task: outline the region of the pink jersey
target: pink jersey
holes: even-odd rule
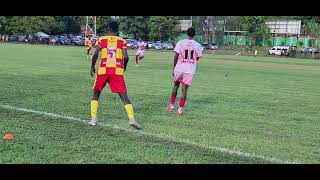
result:
[[[144,47],[147,45],[142,41],[137,43],[138,45],[138,50],[141,50],[139,51],[144,50]]]
[[[194,74],[195,74],[196,70],[197,58],[202,56],[201,45],[197,42],[193,40],[185,39],[186,40],[181,40],[177,43],[175,48],[174,51],[179,54],[178,61],[175,67],[174,71],[187,73]]]

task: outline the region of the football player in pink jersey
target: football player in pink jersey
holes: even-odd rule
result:
[[[175,111],[175,106],[174,106],[177,94],[180,84],[182,84],[182,95],[180,101],[179,106],[176,112],[176,115],[183,115],[183,110],[187,96],[187,91],[192,82],[192,80],[196,71],[196,66],[197,62],[202,55],[201,46],[198,42],[194,41],[193,38],[195,36],[195,32],[194,28],[189,28],[187,31],[188,38],[183,40],[178,41],[174,50],[175,54],[174,59],[174,64],[173,73],[174,85],[171,97],[169,106],[165,107],[169,111]]]
[[[144,58],[144,54],[142,53],[144,53],[144,49],[146,45],[147,44],[143,42],[141,38],[139,38],[138,45],[138,49],[136,53],[136,65],[138,65],[139,61],[140,60]]]

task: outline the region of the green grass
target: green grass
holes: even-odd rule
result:
[[[203,145],[226,148],[291,162],[320,163],[320,95],[319,70],[293,70],[276,67],[277,64],[283,66],[290,65],[320,67],[320,61],[282,58],[223,56],[205,54],[204,58],[200,60],[193,84],[189,90],[184,116],[178,117],[165,111],[172,88],[172,65],[173,53],[147,51],[141,65],[136,67],[134,61],[134,51],[129,51],[130,61],[125,76],[130,97],[134,107],[136,119],[140,122],[146,133],[168,135],[177,139],[192,142]],[[0,136],[12,131],[16,139],[11,142],[0,139],[0,163],[274,163],[259,158],[234,155],[201,146],[194,146],[188,144],[102,126],[91,127],[84,123],[11,110],[0,107]],[[85,60],[85,49],[76,47],[0,44],[0,104],[54,113],[84,119],[90,119],[90,101],[92,93],[93,78],[89,74],[90,62]],[[126,114],[118,96],[111,93],[107,85],[100,99],[98,115],[100,122],[115,125],[129,129]],[[272,63],[275,68],[250,66],[250,62],[255,63]],[[219,62],[248,62],[248,65],[228,64],[215,64]]]

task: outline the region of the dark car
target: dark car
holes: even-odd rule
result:
[[[300,51],[302,53],[307,53],[308,52],[308,48],[301,48]]]
[[[77,39],[73,41],[73,44],[79,46],[84,46],[85,44],[84,40],[78,39]]]
[[[26,38],[27,37],[23,35],[19,35],[21,36],[18,36],[18,41],[20,42],[24,42]]]
[[[133,42],[132,47],[133,49],[137,49],[139,46],[138,47],[138,42]]]
[[[315,48],[308,48],[308,53],[319,53],[319,50]]]
[[[18,39],[18,37],[14,35],[10,35],[8,39],[8,41],[17,41]]]
[[[50,43],[52,44],[56,44],[58,40],[58,37],[54,36],[51,36],[50,39]]]
[[[65,36],[60,36],[56,42],[56,44],[67,45],[69,45],[70,44],[70,40]]]
[[[204,43],[203,42],[202,47],[204,47],[204,49],[209,49],[210,47],[208,43]]]
[[[300,49],[300,52],[303,53],[319,53],[319,50],[315,48],[312,48],[308,47],[310,48],[304,48]]]

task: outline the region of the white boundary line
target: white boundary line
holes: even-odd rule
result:
[[[196,146],[203,148],[221,152],[224,153],[241,156],[244,157],[252,158],[256,158],[275,163],[287,164],[291,164],[300,163],[300,162],[293,161],[295,162],[281,160],[277,158],[273,158],[260,155],[256,155],[256,154],[239,151],[234,149],[230,149],[203,144],[196,143],[191,141],[187,140],[178,139],[174,137],[166,135],[156,134],[146,132],[142,131],[138,131],[125,128],[115,125],[106,124],[102,123],[98,123],[97,125],[107,127],[124,131],[129,132],[133,132],[147,136],[171,141],[173,142]],[[78,118],[56,114],[52,113],[39,111],[30,109],[14,107],[14,106],[0,104],[1,108],[19,111],[37,114],[51,117],[64,119],[82,122],[88,123],[89,121],[90,120],[85,120]]]

